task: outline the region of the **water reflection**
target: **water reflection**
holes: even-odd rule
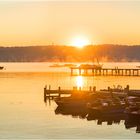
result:
[[[82,88],[84,83],[84,80],[82,76],[77,76],[76,79],[76,85],[78,88]]]
[[[83,119],[86,118],[88,111],[86,108],[66,108],[58,106],[55,111],[55,114],[69,115],[70,115],[75,118],[77,117],[78,119],[78,117]]]
[[[135,129],[136,133],[140,133],[140,117],[138,116],[130,116],[124,113],[116,114],[118,113],[114,114],[109,114],[103,115],[91,114],[87,112],[89,111],[85,108],[83,109],[77,108],[68,108],[60,107],[58,106],[55,110],[55,114],[57,115],[61,114],[62,115],[69,115],[73,117],[74,118],[86,119],[88,121],[96,121],[97,123],[97,125],[102,125],[105,121],[107,124],[108,125],[119,124],[123,123],[126,129],[136,128]]]
[[[125,121],[125,127],[126,129],[135,128],[136,126],[136,133],[140,133],[140,116],[131,116],[127,117],[127,119]]]

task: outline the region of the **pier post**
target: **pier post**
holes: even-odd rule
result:
[[[110,94],[113,99],[113,93],[111,87],[110,89]]]
[[[89,90],[90,91],[92,91],[92,87],[90,85]]]
[[[59,95],[58,95],[60,99],[61,96],[61,92],[60,94],[61,87],[60,86],[58,87]]]
[[[97,70],[95,68],[95,75],[97,75]]]
[[[122,68],[122,75],[121,73],[122,77],[124,72]]]
[[[51,90],[51,85],[49,85],[49,90]]]
[[[129,76],[131,76],[131,70],[129,70]]]
[[[44,102],[46,102],[46,85],[44,88]]]
[[[111,75],[113,76],[113,68],[111,71]]]
[[[138,69],[137,71],[137,77],[138,75]]]
[[[108,87],[108,91],[112,90],[110,89],[112,88]]]
[[[108,70],[106,68],[106,75],[108,75]]]
[[[102,74],[104,75],[104,70],[102,70],[103,73]]]
[[[94,76],[94,69],[92,69],[92,73]]]
[[[93,87],[93,92],[96,92],[96,86]]]
[[[121,75],[120,72],[121,70],[118,69],[117,74],[120,75]]]
[[[99,68],[99,75],[101,75],[101,70]]]
[[[88,73],[88,70],[86,68],[85,70],[85,74],[87,77]]]
[[[125,89],[125,92],[128,93],[129,91],[129,85],[127,85]]]
[[[79,75],[81,75],[81,69],[79,69]]]
[[[71,67],[71,77],[73,74],[73,69]]]
[[[135,74],[134,69],[133,71],[133,77]]]
[[[77,86],[73,87],[73,90],[76,91],[77,90]]]

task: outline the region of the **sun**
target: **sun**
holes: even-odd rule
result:
[[[73,39],[71,45],[77,47],[78,48],[82,48],[87,45],[89,44],[89,40],[85,37],[77,37]]]

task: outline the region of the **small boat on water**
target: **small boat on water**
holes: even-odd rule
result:
[[[5,68],[2,66],[0,66],[0,70],[3,70]]]
[[[74,93],[69,97],[66,97],[56,98],[55,101],[58,106],[65,107],[77,107],[86,108],[86,104],[91,100],[92,100],[92,93],[90,94],[85,93],[83,92],[84,93],[80,92],[81,93],[76,92]]]
[[[77,65],[74,64],[53,64],[48,67],[51,67],[55,68],[68,67],[73,67]]]

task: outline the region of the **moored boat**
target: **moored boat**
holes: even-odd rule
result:
[[[2,66],[0,66],[0,70],[4,69],[4,67]]]
[[[105,114],[120,113],[124,113],[125,107],[125,103],[121,101],[116,101],[112,99],[105,99],[103,100],[99,100],[97,105],[97,102],[93,104],[88,104],[89,113],[98,114],[98,115],[101,114],[99,115],[103,114],[101,115]]]
[[[92,100],[92,94],[94,93],[88,93],[88,94],[83,92],[82,94],[82,92],[78,93],[79,92],[74,92],[70,97],[66,97],[56,98],[55,101],[58,106],[67,107],[79,107],[86,108],[87,103],[91,100]]]

